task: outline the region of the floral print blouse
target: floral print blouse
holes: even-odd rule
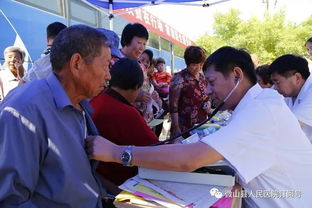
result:
[[[197,80],[186,68],[174,75],[172,79],[170,84],[169,101],[169,107],[170,113],[178,113],[179,122],[179,126],[182,132],[183,131],[190,128],[194,125],[201,122],[207,118],[207,112],[204,107],[207,106],[209,99],[207,88],[207,83],[203,74],[201,72]]]

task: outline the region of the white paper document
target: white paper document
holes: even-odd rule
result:
[[[234,186],[235,182],[235,177],[231,175],[214,174],[206,173],[185,172],[169,171],[164,171],[151,169],[143,168],[139,167],[139,172],[138,174],[140,178],[149,179],[161,180],[165,181],[178,182],[186,183],[199,184],[213,185],[220,186],[230,186],[230,187]]]
[[[130,192],[135,193],[134,188],[137,184],[140,184],[149,187],[157,192],[171,201],[175,203],[175,204],[170,203],[157,200],[153,200],[160,204],[161,204],[165,207],[175,208],[182,207],[191,207],[196,208],[209,207],[219,200],[220,198],[212,195],[211,192],[213,189],[217,189],[221,193],[226,193],[230,191],[232,187],[209,185],[198,184],[182,183],[164,181],[154,180],[146,180],[136,176],[130,179],[129,179],[123,184],[119,188],[126,190]],[[150,199],[148,200],[152,200],[154,199]]]

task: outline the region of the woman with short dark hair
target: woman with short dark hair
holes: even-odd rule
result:
[[[196,46],[190,46],[185,50],[184,57],[187,67],[181,71],[175,74],[172,79],[170,84],[169,97],[169,109],[171,116],[172,121],[171,126],[171,132],[172,136],[178,135],[178,134],[187,129],[191,128],[194,124],[199,123],[206,119],[210,108],[209,98],[207,90],[207,83],[203,74],[202,73],[202,67],[204,62],[206,58],[206,52],[203,48]]]
[[[92,117],[95,124],[101,135],[116,144],[123,145],[127,145],[146,146],[159,141],[158,138],[147,124],[139,110],[133,106],[136,99],[143,84],[144,76],[141,68],[138,62],[135,60],[127,58],[122,58],[113,65],[110,71],[111,77],[109,88],[101,94],[93,98],[90,103],[94,111]],[[137,167],[125,167],[119,164],[109,163],[100,163],[98,167],[98,171],[100,175],[117,185],[121,184],[126,180],[136,175],[137,173]]]

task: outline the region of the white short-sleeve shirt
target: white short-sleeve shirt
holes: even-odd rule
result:
[[[287,97],[289,98],[285,98],[285,101],[288,106],[295,115],[299,121],[303,123],[301,127],[312,144],[312,76],[309,76],[302,87],[297,97],[293,103],[293,98]]]
[[[248,91],[234,110],[231,118],[229,124],[213,134],[207,136],[202,139],[203,142],[209,145],[221,154],[231,164],[238,174],[240,183],[247,193],[252,193],[248,199],[260,207],[311,207],[312,203],[312,146],[300,127],[296,118],[291,112],[285,103],[282,96],[272,89],[263,89],[257,84]],[[283,191],[297,191],[296,194],[301,194],[300,199],[299,196],[279,198],[274,198],[273,194],[283,194]],[[264,191],[268,192],[271,197],[267,195],[265,197],[261,195]]]
[[[18,86],[19,81],[13,74],[10,70],[9,68],[4,68],[4,70],[0,70],[0,100],[4,98],[8,93],[11,90]]]

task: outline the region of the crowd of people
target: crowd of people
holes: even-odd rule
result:
[[[0,176],[0,207],[109,207],[106,197],[110,194],[116,195],[120,192],[119,185],[137,174],[138,166],[163,170],[191,171],[220,160],[226,160],[234,169],[238,176],[240,185],[247,191],[268,190],[296,190],[301,192],[300,198],[262,198],[248,197],[242,201],[245,207],[309,207],[312,203],[312,113],[312,86],[307,59],[294,54],[287,54],[277,58],[270,64],[260,65],[256,59],[244,50],[225,45],[209,55],[201,46],[190,46],[185,49],[184,56],[186,67],[173,75],[165,71],[166,62],[162,57],[155,58],[152,51],[145,48],[149,37],[148,31],[142,24],[136,23],[126,25],[122,32],[121,39],[112,31],[102,28],[94,28],[84,25],[75,25],[68,27],[61,23],[55,22],[47,26],[47,48],[29,70],[22,68],[26,53],[18,47],[10,46],[4,50],[5,62],[0,74]],[[232,112],[228,125],[211,135],[194,144],[178,144],[183,137],[172,143],[155,147],[148,147],[158,142],[162,125],[152,129],[148,124],[151,120],[169,115],[171,122],[170,136],[188,136],[181,133],[206,119],[215,107],[222,104],[221,110],[228,110]],[[312,37],[305,42],[308,53],[312,56]]]

